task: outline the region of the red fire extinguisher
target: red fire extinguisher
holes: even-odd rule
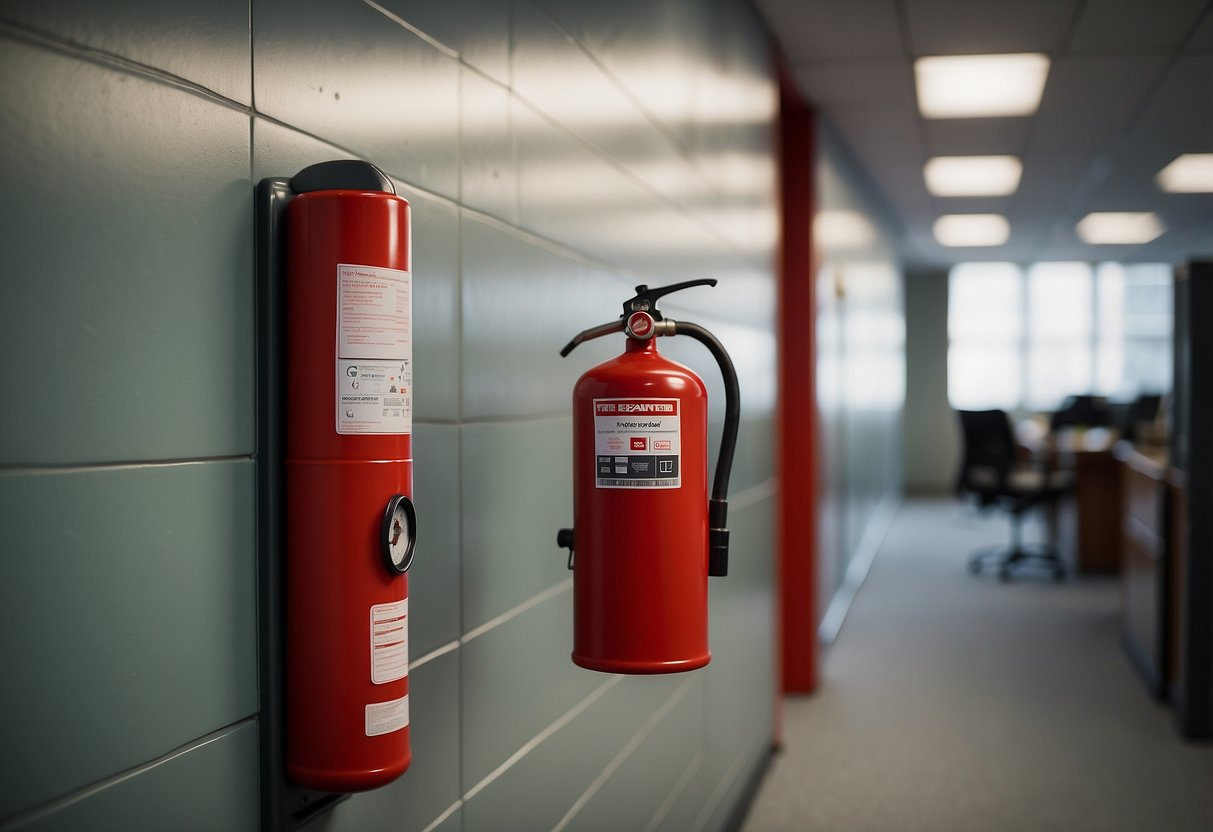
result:
[[[332,792],[358,791],[378,787],[400,776],[409,766],[408,571],[415,546],[416,517],[412,502],[412,375],[410,207],[379,170],[362,162],[330,162],[304,169],[290,181],[295,195],[286,208],[286,668],[286,771],[301,786]]]
[[[652,289],[638,285],[636,296],[625,302],[620,320],[579,333],[560,353],[565,357],[583,341],[622,331],[627,337],[624,353],[585,372],[573,392],[574,529],[561,529],[557,544],[569,549],[569,567],[574,573],[574,663],[585,668],[612,673],[647,674],[693,670],[708,664],[707,577],[728,574],[727,491],[739,420],[738,384],[732,362],[720,342],[699,325],[664,318],[655,305],[661,296],[693,286],[717,284],[712,278]],[[710,500],[707,489],[707,389],[693,371],[658,354],[656,336],[688,335],[706,345],[720,366],[726,389],[725,426]]]

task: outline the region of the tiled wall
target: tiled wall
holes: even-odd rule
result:
[[[818,245],[817,288],[817,387],[821,435],[818,526],[819,608],[826,616],[825,632],[838,623],[831,613],[845,613],[845,607],[829,607],[852,573],[841,598],[847,598],[872,557],[902,490],[901,421],[905,395],[905,321],[901,265],[895,252],[896,225],[877,191],[859,169],[824,117],[820,122],[815,180],[818,214],[815,223],[815,241]]]
[[[335,830],[721,829],[768,751],[773,707],[771,418],[774,404],[772,86],[765,37],[742,0],[590,2],[363,0],[118,0],[106,3],[9,0],[0,7],[0,238],[4,269],[0,284],[0,428],[0,669],[0,829],[255,829],[258,824],[253,183],[329,158],[361,157],[383,167],[414,206],[416,494],[422,540],[411,577],[413,766],[395,785],[347,800],[309,828]],[[722,285],[670,300],[668,312],[714,329],[732,352],[742,380],[743,422],[732,487],[733,574],[711,582],[713,663],[705,671],[669,677],[613,677],[571,665],[571,586],[554,532],[571,521],[569,394],[578,374],[621,348],[618,338],[589,343],[563,361],[557,351],[576,331],[614,318],[633,285],[717,276]],[[702,371],[712,396],[712,458],[724,407],[717,371],[700,345],[673,342],[664,351]]]

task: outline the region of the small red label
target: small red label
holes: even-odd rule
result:
[[[633,451],[643,451],[647,450],[648,441],[647,437],[630,437],[630,449]]]
[[[653,451],[670,451],[672,448],[672,443],[668,440],[654,440],[653,445]]]

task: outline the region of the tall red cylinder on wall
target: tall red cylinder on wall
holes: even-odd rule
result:
[[[384,178],[385,190],[322,186],[296,195],[287,206],[286,413],[286,765],[289,778],[305,787],[334,792],[358,791],[383,785],[401,775],[409,765],[408,580],[405,572],[411,559],[415,530],[412,502],[412,373],[410,208]]]
[[[655,340],[627,339],[625,353],[587,371],[574,387],[574,525],[576,537],[574,576],[574,663],[589,669],[628,674],[665,673],[693,670],[709,663],[707,591],[708,576],[707,395],[703,381],[689,369],[658,354]]]

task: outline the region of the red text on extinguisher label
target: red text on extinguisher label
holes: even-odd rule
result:
[[[614,398],[593,400],[594,410],[596,486],[602,488],[648,489],[680,487],[680,437],[679,404],[678,399]]]
[[[407,271],[362,265],[338,264],[337,269],[336,383],[336,431],[340,434],[406,434],[411,432],[412,392],[411,276]]]
[[[408,673],[408,598],[400,601],[375,605],[370,607],[370,632],[371,676],[373,684],[383,684],[405,678]]]

